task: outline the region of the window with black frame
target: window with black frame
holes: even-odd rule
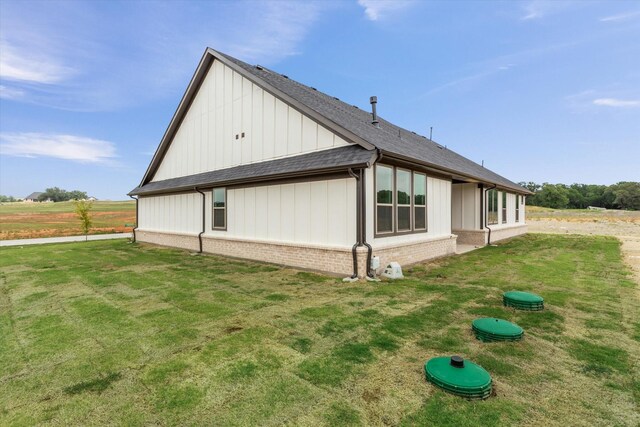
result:
[[[406,169],[384,165],[376,165],[375,170],[376,205],[375,209],[376,219],[376,234],[380,235],[398,233],[427,232],[427,178],[426,174]]]
[[[226,230],[226,188],[217,188],[213,190],[213,229],[219,229]]]

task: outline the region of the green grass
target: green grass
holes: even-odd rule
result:
[[[0,260],[0,425],[82,425],[86,424],[163,425],[380,425],[507,426],[532,423],[540,425],[637,425],[640,421],[640,315],[637,284],[632,283],[621,259],[618,240],[602,237],[532,235],[458,256],[405,269],[406,280],[377,283],[346,283],[328,276],[212,256],[192,256],[184,251],[116,241],[92,242],[2,249]],[[422,366],[430,357],[459,354],[484,366],[494,376],[495,396],[484,402],[471,402],[443,393],[425,381]],[[498,316],[517,323],[525,329],[525,340],[515,343],[481,343],[471,335],[470,321],[479,316]],[[519,312],[500,305],[503,291],[531,290],[545,297],[545,312]]]

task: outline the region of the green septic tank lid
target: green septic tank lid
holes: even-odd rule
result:
[[[439,357],[431,359],[425,363],[425,374],[428,381],[445,390],[453,394],[473,399],[486,399],[491,393],[491,389],[492,379],[488,372],[478,365],[464,360],[458,356],[450,357]]]
[[[503,297],[513,301],[518,302],[534,304],[541,303],[543,302],[543,298],[538,295],[531,293],[519,291],[511,291],[504,293]]]
[[[503,293],[503,305],[522,310],[539,311],[544,309],[544,301],[542,297],[531,293],[518,291],[512,291]]]
[[[520,340],[524,333],[522,328],[515,324],[502,319],[492,318],[480,318],[472,321],[472,328],[476,336],[479,340],[487,342],[492,341],[511,341]]]

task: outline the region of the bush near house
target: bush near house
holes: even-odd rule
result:
[[[640,421],[640,318],[637,285],[631,281],[621,258],[619,241],[608,237],[530,235],[493,247],[405,269],[406,280],[377,283],[344,283],[338,278],[274,266],[210,256],[192,256],[186,251],[113,241],[4,249],[0,262],[0,425],[66,424],[183,425],[400,425],[503,426],[524,425],[637,425]],[[484,366],[493,376],[496,396],[481,402],[471,402],[443,393],[424,381],[423,363],[433,356],[459,354]],[[497,316],[514,322],[526,329],[523,342],[482,344],[471,334],[470,321],[481,316]],[[513,311],[500,305],[502,292],[515,289],[533,291],[545,297],[546,310],[534,313]]]

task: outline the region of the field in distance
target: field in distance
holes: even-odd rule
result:
[[[44,203],[27,203],[17,202],[0,204],[0,240],[35,238],[81,235],[80,222],[75,213],[73,202]],[[95,201],[92,208],[93,226],[88,234],[98,234],[122,232],[130,232],[135,222],[135,201]]]

